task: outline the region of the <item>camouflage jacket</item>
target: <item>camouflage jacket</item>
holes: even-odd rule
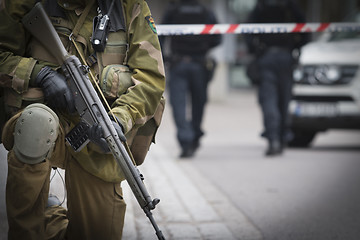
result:
[[[156,30],[148,5],[144,0],[121,0],[124,11],[125,29],[118,32],[109,34],[109,41],[104,53],[97,56],[97,62],[91,68],[96,73],[99,82],[103,82],[103,78],[106,67],[125,64],[130,68],[132,86],[123,94],[115,96],[111,101],[112,109],[122,124],[125,134],[142,126],[148,119],[152,118],[158,106],[165,88],[165,75],[160,47]],[[29,95],[33,97],[30,101],[37,102],[43,101],[41,94],[37,95],[36,91],[32,87],[32,82],[42,67],[46,65],[58,69],[51,56],[47,57],[44,52],[25,29],[21,23],[22,18],[35,4],[37,0],[3,0],[0,9],[0,86],[5,93],[5,103],[12,108],[22,109],[27,103]],[[85,147],[80,153],[71,153],[87,171],[107,181],[120,181],[122,177],[112,156],[104,154],[89,147]],[[89,0],[57,0],[66,16],[52,16],[52,21],[67,50],[80,58],[74,47],[68,39],[86,5]],[[90,39],[92,32],[92,22],[97,13],[97,7],[95,3],[85,20],[76,39],[85,57],[90,57],[94,52],[90,43]],[[66,114],[59,113],[72,125],[76,124],[76,119],[69,118]]]

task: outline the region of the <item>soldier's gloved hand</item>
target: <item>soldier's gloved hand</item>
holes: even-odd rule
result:
[[[74,99],[69,87],[64,76],[50,68],[51,67],[44,66],[37,75],[35,81],[35,85],[43,89],[45,99],[50,107],[58,109],[67,109],[71,113],[75,113],[75,108]]]
[[[89,130],[88,134],[90,141],[96,144],[101,147],[102,150],[106,153],[110,152],[110,150],[106,141],[103,134],[103,130],[100,124],[94,124]],[[112,117],[110,117],[117,133],[121,141],[125,142],[126,140],[126,138],[124,134],[122,129],[123,129],[118,119],[117,121],[118,123],[115,122]]]

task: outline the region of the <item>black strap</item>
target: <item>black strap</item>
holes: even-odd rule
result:
[[[122,2],[121,0],[115,0],[115,2],[112,10],[109,17],[110,19],[110,32],[116,32],[120,30],[125,30],[125,20],[123,11]],[[102,14],[107,14],[111,4],[112,0],[98,0],[98,5],[100,9]]]

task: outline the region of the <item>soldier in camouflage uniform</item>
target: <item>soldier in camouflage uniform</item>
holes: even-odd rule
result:
[[[2,0],[0,12],[0,89],[4,99],[6,114],[9,118],[2,132],[2,141],[8,152],[8,175],[6,191],[6,198],[9,227],[9,239],[121,239],[126,205],[123,199],[120,183],[124,178],[112,155],[103,151],[98,145],[91,142],[77,154],[65,142],[64,137],[80,119],[73,112],[73,100],[61,71],[54,58],[26,31],[21,23],[23,16],[32,9],[37,0]],[[102,89],[130,144],[137,130],[152,119],[156,130],[160,119],[157,115],[165,85],[165,76],[160,47],[156,30],[148,5],[144,0],[118,0],[117,6],[121,6],[123,27],[111,28],[104,53],[95,53],[90,42],[93,28],[93,18],[97,15],[98,3],[94,0],[44,0],[45,7],[64,45],[69,52],[81,58],[69,39],[70,35],[74,37],[82,53],[98,79]],[[67,193],[67,210],[59,206],[47,207],[49,188],[49,178],[51,167],[59,167],[65,169]],[[130,84],[124,89],[122,81],[125,77]]]

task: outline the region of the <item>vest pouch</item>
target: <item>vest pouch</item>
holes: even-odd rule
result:
[[[120,31],[116,32],[110,32],[108,35],[108,39],[104,52],[101,52],[97,53],[98,60],[101,66],[104,67],[110,65],[116,64],[120,64],[124,63],[125,58],[128,48],[127,40],[127,36],[125,32],[123,31]]]
[[[153,118],[149,119],[145,124],[134,132],[130,131],[129,135],[128,140],[129,147],[134,159],[137,166],[141,165],[144,161],[148,151],[149,151],[151,143],[155,143],[155,137],[157,130],[160,125],[165,106],[165,101],[164,97],[162,97],[153,117]]]
[[[119,97],[126,92],[128,88],[135,84],[131,81],[131,73],[128,67],[124,65],[110,65],[105,67],[103,71],[101,76],[100,87],[106,98],[109,99],[113,100]]]

